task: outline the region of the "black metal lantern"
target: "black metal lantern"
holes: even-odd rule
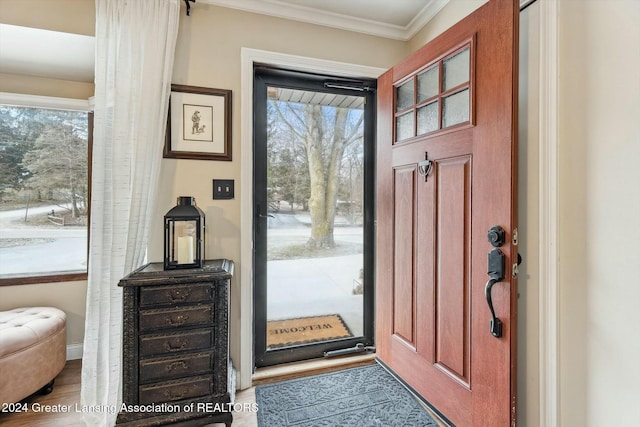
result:
[[[196,206],[194,198],[189,196],[182,196],[177,198],[177,206],[168,211],[164,218],[164,226],[165,230],[164,243],[164,270],[195,268],[203,268],[204,250],[205,222],[204,213]]]

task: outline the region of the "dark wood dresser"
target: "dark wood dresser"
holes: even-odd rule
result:
[[[225,259],[205,261],[204,268],[164,271],[162,263],[150,263],[131,273],[118,283],[123,289],[123,405],[115,424],[126,426],[150,426],[163,425],[200,426],[215,422],[231,425],[232,417],[230,406],[231,387],[228,345],[229,288],[234,266],[233,262]]]

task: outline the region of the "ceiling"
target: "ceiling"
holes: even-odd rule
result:
[[[191,6],[191,13],[196,15],[199,3],[204,3],[352,31],[400,40],[407,40],[423,27],[450,0],[199,0]],[[4,24],[0,24],[0,73],[20,74],[75,81],[94,82],[95,37]]]

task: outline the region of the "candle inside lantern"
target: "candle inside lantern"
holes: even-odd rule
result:
[[[194,262],[194,255],[193,244],[194,240],[193,236],[184,236],[182,237],[178,237],[178,264],[190,264]]]

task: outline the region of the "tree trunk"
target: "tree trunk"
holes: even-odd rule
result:
[[[311,195],[309,202],[309,207],[312,225],[311,235],[307,245],[314,248],[329,247],[335,247],[334,228],[338,187],[338,180],[341,163],[345,147],[345,129],[347,117],[347,109],[336,108],[335,120],[333,124],[333,139],[330,145],[330,151],[325,168],[322,155],[323,145],[322,110],[320,106],[307,105],[305,109],[306,122],[309,130],[305,143],[309,164]]]
[[[309,247],[316,248],[325,247],[334,245],[332,235],[330,240],[327,239],[329,228],[326,216],[326,183],[322,153],[323,133],[322,118],[321,116],[322,112],[320,106],[309,105],[305,105],[304,112],[308,131],[305,136],[305,145],[309,166],[310,186],[309,210],[311,218],[311,234],[307,244]]]
[[[343,155],[345,147],[345,130],[347,115],[347,109],[337,108],[334,126],[333,141],[332,141],[326,180],[327,183],[325,193],[325,218],[328,225],[327,235],[326,239],[330,247],[335,247],[334,231],[337,196],[339,184],[339,174]]]

